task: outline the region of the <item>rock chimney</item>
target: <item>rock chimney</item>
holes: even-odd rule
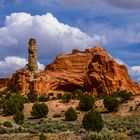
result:
[[[37,59],[38,59],[37,55],[36,40],[37,39],[32,38],[30,39],[29,40],[28,53],[29,53],[28,56],[28,69],[33,73],[37,72],[38,70]]]

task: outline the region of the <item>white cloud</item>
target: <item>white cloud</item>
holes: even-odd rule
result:
[[[0,68],[1,70],[5,70],[6,72],[6,68],[8,71],[10,69],[15,70],[25,66],[27,63],[26,59],[17,57],[15,56],[8,56],[2,61],[0,61]]]
[[[4,60],[0,61],[0,73],[2,76],[5,75],[3,76],[11,74],[17,70],[26,67],[24,66],[28,63],[26,59],[24,58],[22,58],[14,56],[7,56]],[[45,67],[42,63],[41,65],[38,61],[38,65],[39,69],[44,69]]]
[[[132,66],[130,69],[131,74],[140,76],[140,66]]]
[[[99,35],[102,35],[106,37],[107,38],[106,40],[108,44],[119,44],[121,42],[129,44],[130,43],[140,43],[140,30],[139,32],[140,23],[137,23],[130,25],[129,24],[124,27],[114,27],[111,25],[107,23],[103,23],[93,22],[95,23],[88,28],[87,26],[88,33],[89,32],[91,34],[95,32],[96,33]],[[118,45],[113,45],[116,46]]]
[[[27,42],[29,38],[34,37],[37,39],[38,48],[39,56],[40,58],[44,58],[46,59],[54,56],[60,53],[67,53],[71,51],[72,49],[76,48],[82,50],[97,43],[105,43],[106,39],[104,36],[100,35],[96,35],[92,37],[81,31],[78,28],[72,27],[66,24],[61,23],[50,13],[48,13],[44,15],[38,15],[32,16],[29,14],[23,12],[19,13],[12,13],[10,16],[6,16],[5,25],[5,26],[0,28],[0,49],[4,51],[3,55],[9,54],[7,55],[16,55],[25,57],[25,55],[27,52]]]
[[[137,80],[140,81],[140,66],[133,66],[131,67],[130,68],[130,74],[134,76],[137,76],[138,77]]]
[[[45,67],[44,64],[42,64],[38,62],[38,67],[40,70],[44,70]]]

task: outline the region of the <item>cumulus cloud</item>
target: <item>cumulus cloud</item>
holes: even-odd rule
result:
[[[140,66],[134,66],[130,68],[130,70],[131,74],[140,76]]]
[[[26,59],[24,58],[22,58],[14,56],[7,56],[4,60],[0,61],[0,72],[1,76],[3,76],[11,74],[17,70],[22,68],[25,67],[26,64],[28,63]],[[41,70],[45,68],[45,67],[42,63],[41,65],[38,61],[38,66],[40,70],[41,68]]]
[[[27,42],[30,37],[35,37],[37,40],[38,46],[39,58],[44,59],[45,57],[45,59],[53,57],[59,53],[67,53],[71,51],[72,49],[76,48],[81,50],[86,48],[90,46],[90,47],[97,43],[105,43],[106,39],[105,36],[100,35],[95,35],[92,37],[81,31],[78,28],[72,27],[66,24],[61,23],[50,13],[48,13],[44,15],[37,15],[33,16],[27,13],[22,12],[20,13],[12,13],[11,15],[7,16],[6,15],[5,26],[0,28],[0,47],[3,51],[3,55],[16,55],[25,57],[27,54]]]
[[[89,27],[91,28],[87,29],[91,35],[94,32],[96,32],[99,36],[100,34],[106,36],[106,40],[108,44],[113,44],[117,43],[117,44],[121,42],[129,44],[130,43],[140,43],[140,30],[139,32],[140,23],[135,23],[131,25],[129,25],[129,24],[124,27],[115,27],[107,23],[102,23],[94,22],[94,24]]]
[[[133,66],[131,67],[130,68],[130,74],[134,76],[137,76],[138,77],[137,80],[140,81],[140,66]]]

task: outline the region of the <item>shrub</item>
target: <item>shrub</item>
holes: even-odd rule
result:
[[[93,106],[95,102],[95,100],[93,96],[89,95],[84,95],[80,100],[79,105],[79,109],[82,111],[88,111],[93,108]]]
[[[119,103],[119,101],[115,98],[108,96],[106,97],[105,97],[103,102],[106,109],[109,109],[107,110],[111,112],[118,111]]]
[[[68,109],[65,113],[65,120],[68,121],[73,121],[77,120],[77,113],[72,107]]]
[[[35,118],[41,118],[45,117],[48,113],[48,109],[47,105],[43,104],[45,103],[39,104],[40,103],[35,103],[32,108],[31,115]]]
[[[84,92],[82,90],[78,89],[77,88],[74,92],[75,96],[76,94],[76,99],[80,100],[84,94]]]
[[[97,95],[97,99],[103,99],[107,96],[109,96],[105,93],[101,93]]]
[[[24,121],[24,114],[21,112],[17,111],[14,115],[13,117],[14,121],[18,124],[22,124]]]
[[[2,127],[0,127],[0,134],[3,134],[7,133],[6,129]]]
[[[22,111],[24,107],[24,105],[22,101],[19,100],[21,99],[16,98],[12,98],[10,99],[6,99],[3,104],[2,106],[3,110],[3,113],[6,115],[14,115],[12,114],[16,113],[17,110]]]
[[[57,94],[57,99],[62,99],[62,94],[60,93]]]
[[[128,92],[128,93],[124,91],[120,92],[121,103],[122,102],[123,102],[127,101],[131,99],[133,95],[131,92]]]
[[[18,93],[11,93],[10,96],[9,100],[10,99],[17,99],[21,101],[19,102],[26,103],[26,101],[27,99],[23,96]]]
[[[97,131],[97,132],[101,131],[104,125],[102,118],[99,112],[94,110],[89,111],[86,115],[85,113],[84,117],[82,121],[82,124],[85,129],[89,131],[89,130],[93,131]]]
[[[71,101],[72,97],[72,93],[68,92],[67,92],[63,95],[62,100],[67,103]]]
[[[115,93],[111,96],[120,98],[122,103],[131,99],[132,99],[133,94],[130,92],[124,91],[121,91],[117,92],[113,92]]]
[[[99,132],[89,132],[82,136],[82,140],[133,140],[131,138],[126,135],[128,134],[112,131],[114,130],[110,130],[106,128],[103,128],[101,132],[97,133]]]
[[[5,121],[3,124],[3,126],[8,127],[13,127],[12,123],[8,121]]]
[[[43,95],[39,97],[39,102],[44,102],[48,101],[48,98],[44,95]]]
[[[27,96],[29,100],[29,101],[33,103],[33,102],[37,101],[38,96],[34,93],[33,92],[29,92],[27,95]]]

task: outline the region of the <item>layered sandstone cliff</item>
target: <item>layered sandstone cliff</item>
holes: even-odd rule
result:
[[[98,46],[91,48],[87,49],[83,52],[81,52],[77,50],[73,50],[71,54],[62,55],[58,55],[55,61],[50,64],[46,66],[45,70],[34,74],[34,76],[32,76],[31,72],[27,69],[23,69],[19,70],[14,74],[13,75],[8,85],[9,89],[14,90],[18,90],[25,94],[31,91],[35,92],[39,94],[47,94],[50,90],[54,90],[73,91],[77,89],[80,89],[89,91],[95,94],[105,93],[110,94],[114,92],[114,91],[125,90],[130,91],[134,94],[139,94],[140,92],[140,85],[137,83],[132,81],[129,75],[128,74],[127,67],[123,65],[120,65],[107,53],[108,52],[99,46]]]

